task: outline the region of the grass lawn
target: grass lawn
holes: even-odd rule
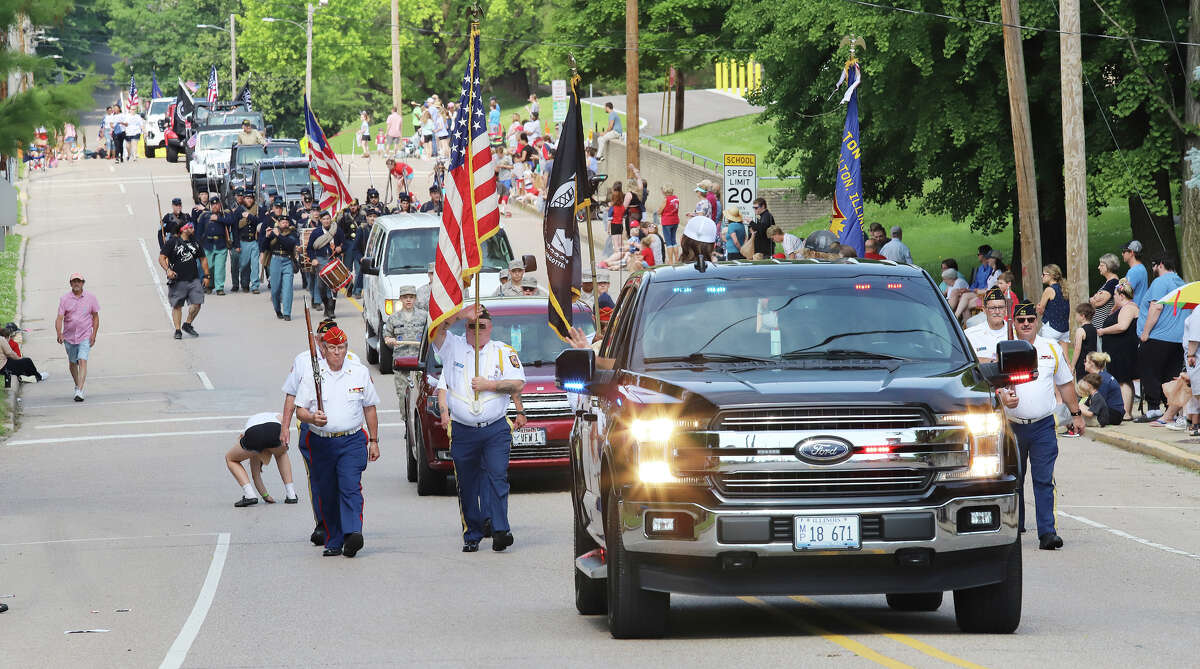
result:
[[[5,249],[0,255],[0,324],[15,320],[18,297],[16,287],[18,256],[22,239],[21,235],[12,234],[5,237]],[[0,434],[5,434],[7,430],[6,426],[10,420],[9,411],[9,393],[16,390],[16,382],[10,389],[4,389],[0,397]]]

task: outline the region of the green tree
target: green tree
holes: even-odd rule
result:
[[[111,32],[109,47],[119,61],[114,64],[113,82],[120,86],[127,85],[130,74],[136,75],[142,97],[148,96],[152,70],[156,73],[164,93],[171,95],[177,78],[205,83],[211,67],[216,66],[220,78],[222,99],[227,99],[230,48],[228,32],[196,28],[197,24],[227,25],[229,14],[241,12],[242,0],[96,0],[98,8],[107,14],[106,26]]]

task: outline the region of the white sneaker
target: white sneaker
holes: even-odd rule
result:
[[[40,374],[40,378],[38,380],[39,382],[43,382],[49,379],[50,378],[50,374],[45,372],[41,372]]]
[[[1165,426],[1167,429],[1179,431],[1185,430],[1188,426],[1185,417],[1180,416],[1171,423]]]
[[[77,387],[74,392],[74,401],[80,402],[84,401],[84,394],[82,390]]]

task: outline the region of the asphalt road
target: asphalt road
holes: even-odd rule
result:
[[[681,130],[712,122],[763,111],[764,107],[752,105],[744,100],[712,90],[700,89],[690,89],[686,91],[684,124]],[[664,104],[662,92],[639,93],[639,115],[648,122],[642,130],[645,135],[658,136],[670,134],[674,109],[664,120]],[[626,95],[587,97],[585,100],[601,106],[608,102],[612,102],[616,111],[626,112]],[[607,127],[607,120],[597,116],[596,122],[603,127]],[[671,104],[675,102],[672,97]]]
[[[516,545],[506,553],[461,554],[457,505],[453,497],[420,497],[405,479],[402,434],[390,377],[375,378],[383,398],[382,458],[364,476],[366,546],[356,559],[325,558],[306,540],[312,524],[303,483],[300,504],[233,508],[240,493],[221,461],[247,415],[281,407],[280,387],[292,358],[304,345],[302,321],[277,322],[265,294],[210,297],[196,322],[200,338],[174,341],[161,297],[161,272],[151,264],[156,213],[153,183],[163,200],[188,193],[183,166],[145,160],[122,166],[92,160],[31,179],[25,289],[26,352],[55,377],[24,388],[21,427],[0,449],[0,594],[12,608],[0,618],[0,662],[7,666],[466,666],[747,666],[990,666],[1196,666],[1196,601],[1200,600],[1200,500],[1196,474],[1083,439],[1064,441],[1058,469],[1061,552],[1039,552],[1026,534],[1024,621],[1015,636],[959,634],[950,599],[936,613],[904,614],[889,611],[882,596],[754,599],[674,597],[667,640],[614,642],[601,617],[581,617],[573,610],[569,499],[558,477],[518,478],[510,503]],[[87,403],[74,403],[63,350],[53,340],[54,309],[71,271],[82,271],[101,302],[101,332],[92,356]],[[540,225],[506,221],[519,252],[539,249]],[[338,314],[355,348],[363,341],[356,310],[341,299]],[[277,498],[283,493],[273,467],[263,476]],[[63,635],[86,628],[109,632]],[[293,448],[293,469],[304,470]]]

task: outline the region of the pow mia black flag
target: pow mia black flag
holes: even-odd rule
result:
[[[181,129],[185,120],[194,112],[194,100],[181,81],[178,86],[175,104],[175,110],[176,118]]]
[[[582,266],[579,224],[581,217],[587,216],[591,187],[587,172],[580,104],[576,89],[581,77],[574,75],[570,81],[568,109],[556,150],[547,191],[546,210],[543,226],[549,287],[549,326],[565,341],[572,326],[572,303],[580,294]]]
[[[235,100],[245,103],[248,110],[253,110],[253,106],[252,95],[249,82],[247,82],[240,90]]]

